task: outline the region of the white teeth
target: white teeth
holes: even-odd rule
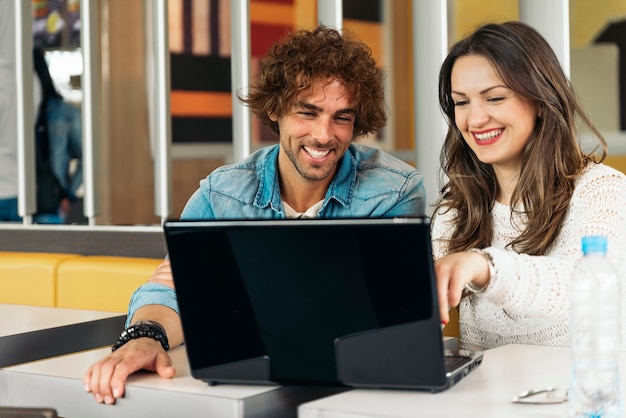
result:
[[[314,158],[322,158],[326,156],[330,151],[331,150],[320,151],[314,150],[307,147],[304,147],[305,151]]]
[[[485,140],[493,138],[501,134],[502,132],[502,130],[500,129],[498,130],[490,131],[485,133],[477,134],[475,134],[475,137],[480,140]]]

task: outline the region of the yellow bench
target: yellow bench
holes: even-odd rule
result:
[[[133,291],[148,279],[162,260],[153,258],[106,256],[86,256],[74,254],[17,252],[3,251],[0,255],[0,303],[96,310],[125,313]]]
[[[58,267],[64,261],[80,257],[74,254],[50,253],[4,252],[0,253],[0,303],[13,304],[20,304],[52,307],[56,306],[56,280]]]
[[[126,312],[130,298],[133,292],[150,277],[163,259],[108,256],[84,256],[77,258],[66,260],[59,265],[57,276],[57,307],[97,310],[116,312]]]

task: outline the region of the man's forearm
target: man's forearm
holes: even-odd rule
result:
[[[137,310],[129,322],[131,324],[141,320],[148,321],[156,321],[164,327],[168,338],[170,347],[174,348],[183,343],[183,337],[182,326],[179,315],[174,310],[162,305],[145,305]]]

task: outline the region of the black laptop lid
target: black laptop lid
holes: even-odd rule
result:
[[[334,343],[352,334],[416,322],[429,323],[440,330],[432,278],[432,258],[428,218],[400,218],[396,219],[379,219],[228,221],[168,221],[164,224],[192,375],[211,382],[338,384]],[[442,352],[441,338],[431,334],[434,341],[425,343],[431,350]]]

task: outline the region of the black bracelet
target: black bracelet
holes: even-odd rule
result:
[[[115,342],[110,351],[114,351],[133,339],[145,337],[151,338],[159,342],[165,351],[169,350],[169,344],[167,336],[163,327],[158,322],[152,321],[139,321],[124,330]]]

